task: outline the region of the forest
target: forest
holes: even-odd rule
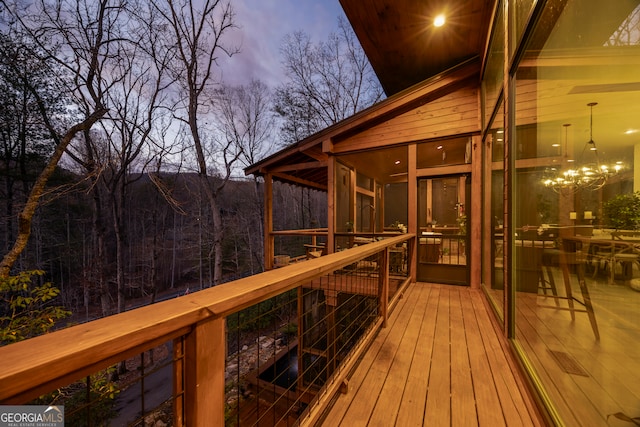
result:
[[[183,173],[154,176],[139,174],[128,178],[134,181],[126,196],[126,216],[122,226],[126,237],[125,256],[125,299],[138,304],[154,302],[163,298],[163,294],[174,296],[211,286],[213,275],[211,261],[212,233],[209,215],[195,175]],[[33,231],[28,245],[19,258],[15,268],[20,271],[35,269],[47,272],[44,278],[51,281],[61,290],[59,303],[75,314],[74,319],[83,321],[115,313],[116,307],[116,237],[112,228],[106,226],[101,239],[105,248],[101,259],[96,258],[92,220],[95,216],[89,195],[90,190],[81,177],[60,168],[50,181],[46,199],[42,201],[33,222]],[[221,215],[225,230],[223,242],[223,283],[263,271],[262,185],[250,179],[231,179],[220,196]],[[326,220],[326,194],[283,184],[275,186],[274,202],[281,206],[273,222],[279,229],[294,229],[321,226]],[[302,242],[279,240],[280,252],[299,256],[305,251]],[[2,227],[2,241],[5,246],[12,241],[11,228],[3,216]],[[112,221],[109,206],[105,206],[101,216]],[[161,192],[159,186],[171,194],[171,204]]]
[[[218,57],[234,58],[244,54],[231,35],[246,23],[237,22],[232,3],[218,0],[138,1],[0,0],[0,241],[3,253],[0,263],[0,312],[3,332],[9,330],[17,317],[44,318],[43,325],[10,335],[9,342],[30,337],[51,328],[56,317],[47,311],[55,304],[79,322],[123,311],[135,304],[151,303],[169,295],[210,287],[263,270],[263,190],[260,178],[244,176],[243,169],[286,145],[294,143],[369,106],[383,97],[382,90],[348,23],[339,19],[337,33],[330,33],[326,41],[313,41],[302,31],[287,35],[281,43],[282,83],[272,88],[257,79],[236,87],[225,83]],[[326,227],[326,194],[282,184],[275,186],[275,229]],[[303,249],[301,242],[281,242],[280,252],[295,255]]]

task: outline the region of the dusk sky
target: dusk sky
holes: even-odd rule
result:
[[[280,46],[285,35],[301,30],[310,35],[312,42],[326,41],[328,34],[337,30],[338,16],[345,16],[338,0],[232,0],[232,6],[236,14],[235,21],[238,28],[233,31],[233,36],[240,44],[241,52],[221,62],[224,82],[233,85],[247,84],[254,77],[273,87],[283,81],[280,51]]]

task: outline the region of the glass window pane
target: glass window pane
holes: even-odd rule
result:
[[[513,196],[514,282],[516,298],[516,338],[536,371],[565,425],[607,425],[613,413],[633,417],[638,416],[640,384],[635,377],[640,368],[640,360],[629,352],[629,343],[637,342],[640,332],[640,268],[640,233],[637,220],[626,221],[626,212],[640,212],[633,192],[640,191],[640,175],[635,170],[634,159],[640,152],[640,36],[640,9],[637,1],[603,2],[595,1],[548,1],[516,74],[514,151],[516,156]]]
[[[509,8],[512,12],[512,25],[514,37],[511,37],[513,41],[511,51],[512,54],[517,42],[519,42],[522,36],[527,22],[531,14],[535,0],[511,0],[510,3]]]
[[[503,102],[501,103],[485,139],[486,153],[488,160],[485,164],[484,183],[484,197],[489,199],[490,212],[483,229],[483,271],[489,269],[489,275],[484,277],[484,283],[489,286],[487,293],[501,317],[504,312],[504,296],[503,292],[504,286],[504,230],[503,226],[504,218],[504,114]]]
[[[494,31],[489,49],[485,74],[483,80],[484,113],[483,124],[487,124],[495,108],[500,94],[502,90],[504,79],[504,66],[505,56],[504,51],[505,35],[504,22],[502,8],[500,7],[496,18]]]

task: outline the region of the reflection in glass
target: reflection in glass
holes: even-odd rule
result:
[[[638,135],[626,132],[640,128],[640,92],[638,88],[638,37],[632,36],[640,30],[638,2],[576,2],[548,1],[516,74],[514,148],[516,156],[512,197],[514,271],[511,275],[515,289],[515,337],[548,395],[552,396],[555,409],[565,425],[612,425],[612,413],[631,418],[640,415],[640,360],[629,352],[629,344],[640,339],[640,293],[635,289],[640,280],[640,231],[636,222],[620,227],[616,220],[624,211],[607,208],[621,195],[628,197],[640,189],[640,178],[635,171],[634,158],[640,152]],[[590,141],[597,141],[598,154],[610,161],[623,161],[626,167],[599,184],[553,188],[544,184],[545,174],[562,161],[564,152],[575,161]]]

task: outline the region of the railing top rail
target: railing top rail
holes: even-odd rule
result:
[[[390,247],[416,237],[412,234],[404,234],[278,269],[272,270],[169,300],[71,327],[0,348],[0,358],[3,362],[3,368],[0,372],[0,402],[9,402],[27,392],[36,384],[56,384],[63,379],[75,380],[165,341],[187,333],[193,325],[206,320],[225,316],[260,302]]]
[[[320,236],[329,234],[327,228],[314,228],[312,229],[296,229],[278,230],[274,230],[269,233],[275,235],[318,235]]]

